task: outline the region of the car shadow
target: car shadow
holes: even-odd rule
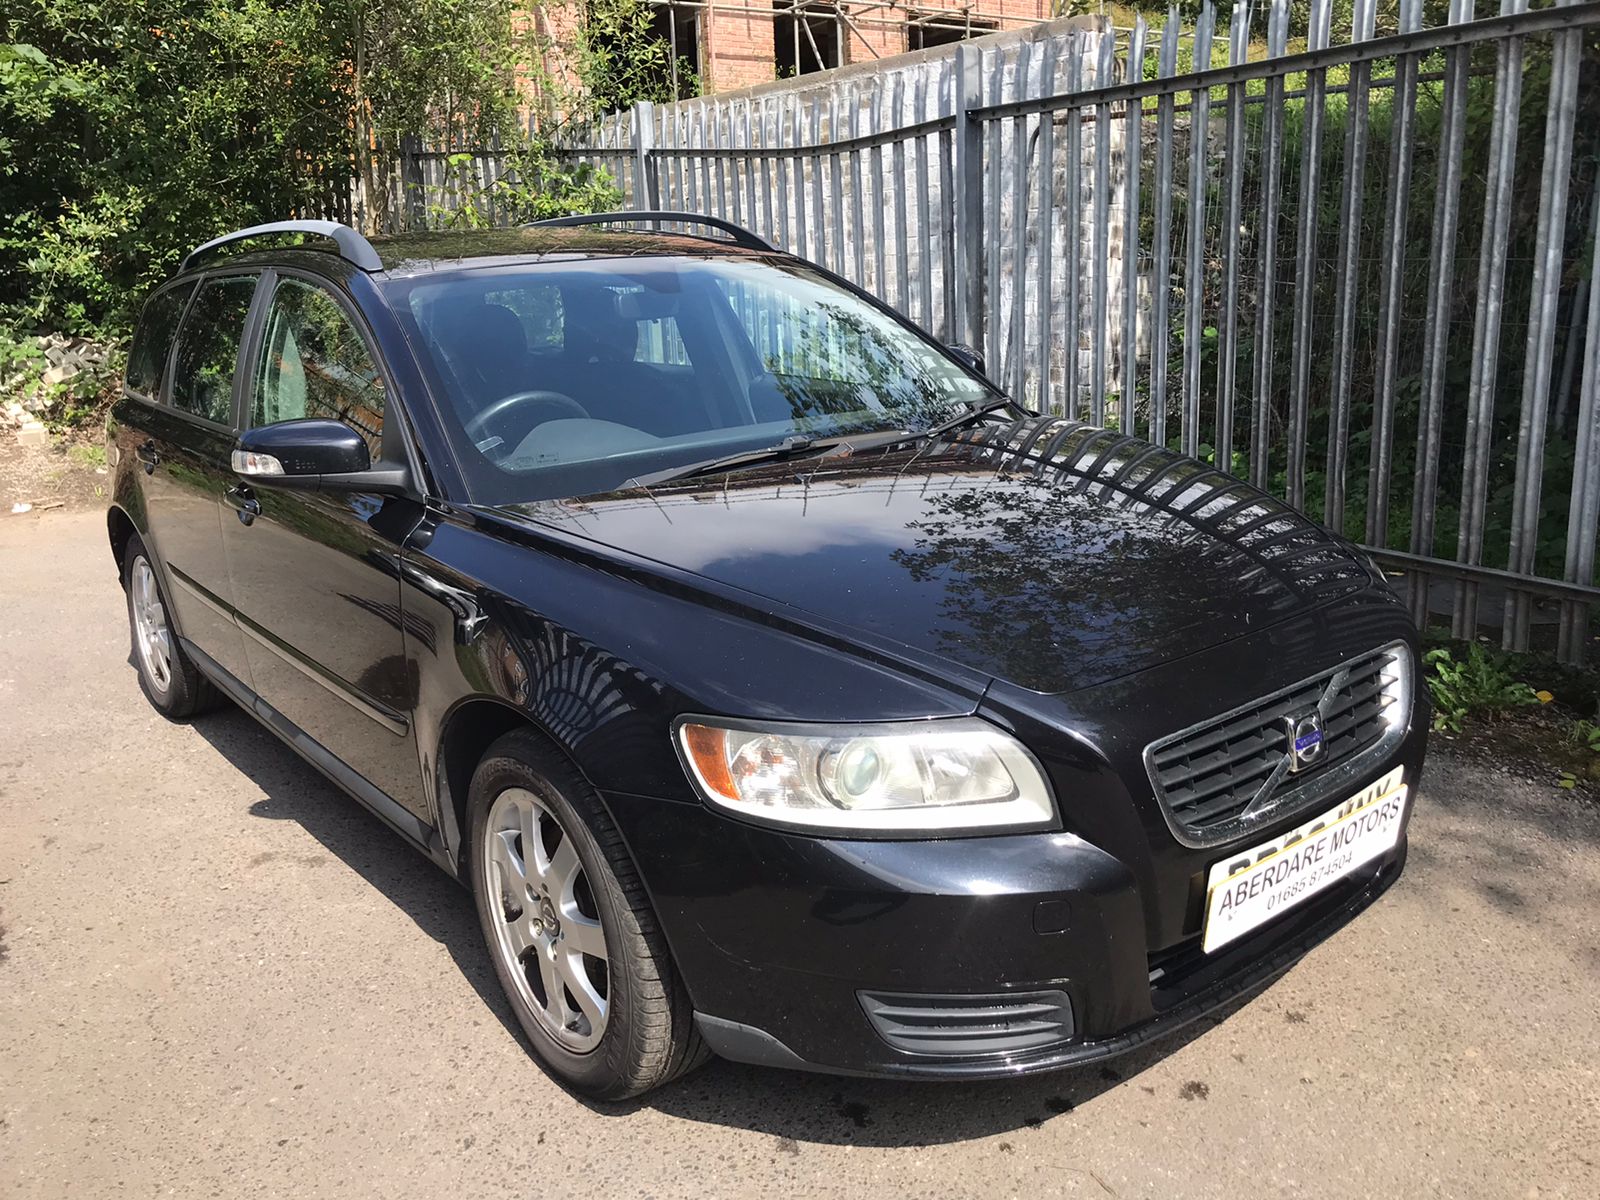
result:
[[[779,1139],[781,1150],[808,1143],[904,1146],[957,1142],[1038,1127],[1117,1088],[1139,1087],[1139,1074],[1219,1023],[1252,999],[1246,996],[1181,1030],[1106,1063],[1047,1075],[1009,1080],[956,1083],[908,1082],[813,1075],[715,1060],[686,1079],[630,1103],[606,1104],[573,1097],[599,1115],[622,1118],[646,1109],[683,1120],[749,1130]],[[482,941],[470,895],[367,810],[328,781],[250,716],[231,705],[193,722],[191,727],[266,794],[248,808],[255,818],[293,821],[411,918],[423,933],[443,945],[486,1007],[530,1056],[529,1070],[540,1069],[504,997]]]
[[[229,702],[218,711],[192,721],[190,727],[266,794],[248,808],[252,816],[268,820],[293,821],[407,915],[422,932],[446,948],[459,969],[503,1027],[527,1047],[484,949],[471,894],[367,809],[319,773],[255,719]]]
[[[601,1111],[628,1112],[646,1108],[684,1120],[742,1129],[779,1138],[779,1150],[791,1150],[804,1143],[880,1147],[904,1147],[954,1143],[1040,1128],[1053,1119],[1090,1105],[1107,1092],[1133,1088],[1154,1096],[1155,1088],[1141,1081],[1142,1073],[1198,1038],[1259,996],[1265,988],[1235,1000],[1184,1028],[1106,1062],[1013,1079],[949,1082],[864,1079],[759,1068],[717,1060],[685,1080],[626,1105],[598,1106]],[[1207,1088],[1202,1081],[1180,1085],[1180,1094],[1205,1096]]]

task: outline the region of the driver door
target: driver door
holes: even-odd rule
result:
[[[254,487],[237,477],[225,497],[224,537],[235,602],[256,691],[283,718],[409,813],[420,824],[432,824],[423,792],[412,726],[415,687],[406,663],[398,566],[402,542],[422,517],[421,505],[408,499],[367,494]],[[399,432],[385,429],[390,386],[364,329],[344,300],[320,281],[281,272],[269,274],[261,286],[271,289],[246,369],[244,408],[246,429],[304,417],[329,417],[349,424],[368,439],[375,462]]]

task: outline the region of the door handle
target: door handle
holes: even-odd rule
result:
[[[153,440],[147,440],[135,448],[135,456],[142,465],[147,474],[153,474],[159,459]]]
[[[238,485],[227,489],[224,495],[225,502],[235,510],[241,523],[247,526],[262,512],[261,504],[246,485]]]

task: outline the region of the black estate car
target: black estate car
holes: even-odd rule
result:
[[[1413,627],[1379,573],[1354,546],[1227,473],[1112,430],[1029,411],[994,389],[972,351],[944,347],[853,286],[726,223],[685,214],[614,214],[512,230],[368,240],[331,222],[266,225],[200,246],[145,305],[107,437],[115,473],[109,537],[126,588],[138,678],[156,709],[186,719],[227,696],[472,890],[491,958],[536,1054],[558,1078],[592,1097],[634,1096],[718,1055],[773,1066],[907,1078],[1003,1076],[1075,1065],[1129,1049],[1270,978],[1375,900],[1399,876],[1428,724]]]

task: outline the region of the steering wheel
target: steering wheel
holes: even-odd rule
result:
[[[530,390],[510,394],[490,404],[465,423],[465,430],[474,443],[481,443],[492,435],[489,426],[511,410],[533,405],[552,410],[552,414],[534,421],[523,429],[518,439],[534,426],[562,415],[587,419],[590,414],[580,403],[565,394],[550,390]]]

